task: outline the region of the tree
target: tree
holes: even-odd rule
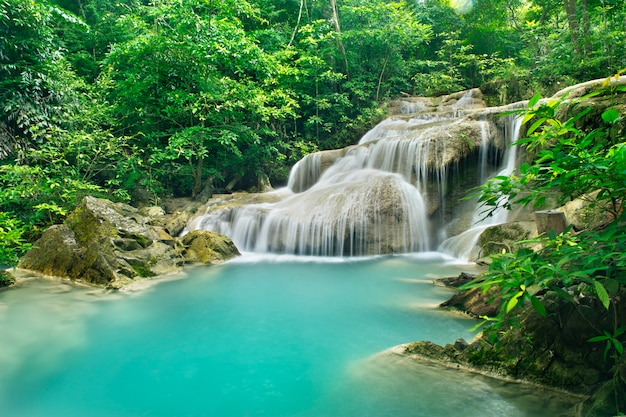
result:
[[[243,155],[253,148],[264,145],[260,138],[270,124],[292,114],[297,104],[289,92],[275,82],[285,65],[276,55],[265,53],[245,31],[238,15],[253,16],[255,10],[246,2],[208,4],[201,1],[188,1],[188,8],[177,8],[176,2],[162,1],[158,7],[145,9],[142,16],[127,16],[119,23],[137,25],[141,33],[132,40],[116,45],[106,59],[110,101],[114,104],[115,117],[124,122],[120,127],[135,138],[137,145],[148,149],[148,162],[154,169],[159,179],[166,182],[175,180],[174,173],[190,176],[193,181],[187,190],[196,196],[205,185],[202,179],[211,178],[223,181],[242,176],[259,164],[248,164]]]

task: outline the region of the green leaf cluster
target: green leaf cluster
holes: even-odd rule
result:
[[[544,316],[555,313],[547,310],[542,301],[542,296],[549,291],[574,304],[584,297],[594,298],[607,310],[616,309],[616,302],[626,294],[626,219],[623,208],[626,183],[626,139],[623,118],[616,109],[610,107],[591,118],[595,108],[589,100],[600,97],[608,98],[622,92],[602,89],[580,99],[570,100],[565,96],[556,100],[542,100],[537,95],[529,101],[527,108],[516,112],[528,126],[527,137],[518,141],[517,145],[526,148],[528,160],[516,175],[496,177],[480,188],[480,199],[490,212],[499,207],[509,208],[543,203],[546,196],[558,196],[557,205],[573,198],[584,198],[596,209],[605,213],[606,223],[585,230],[575,230],[570,226],[561,235],[552,231],[521,243],[526,246],[514,253],[504,253],[494,256],[488,272],[469,285],[487,290],[495,286],[502,300],[496,318],[489,321],[488,333],[497,338],[499,328],[516,323],[518,311],[525,305],[531,305],[538,314]],[[616,322],[613,329],[605,329],[592,342],[607,341],[606,355],[612,348],[619,357],[623,352],[623,326]]]

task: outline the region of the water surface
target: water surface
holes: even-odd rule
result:
[[[461,337],[471,340],[473,321],[436,309],[436,305],[451,295],[449,290],[431,285],[433,278],[456,275],[470,266],[454,264],[438,255],[429,255],[343,260],[246,256],[225,265],[192,269],[181,279],[171,279],[137,292],[111,293],[35,279],[23,280],[18,289],[0,292],[0,415],[12,417],[121,417],[295,416],[371,417],[521,416],[558,416],[567,405],[563,399],[476,375],[422,363],[383,352],[392,346],[416,340],[430,340],[443,345]]]

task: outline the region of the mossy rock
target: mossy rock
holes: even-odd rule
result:
[[[151,221],[138,210],[128,205],[87,196],[62,225],[55,225],[47,229],[33,247],[21,260],[19,267],[41,272],[47,275],[63,277],[112,288],[120,288],[129,283],[136,277],[151,277],[179,272],[187,262],[217,263],[239,254],[233,243],[227,238],[218,234],[209,232],[199,232],[191,235],[199,238],[188,242],[190,247],[173,237],[161,226],[153,226]]]
[[[585,417],[595,417],[623,415],[626,411],[626,356],[622,356],[612,370],[612,378],[604,382],[600,387],[583,405],[581,415]]]
[[[181,241],[185,248],[184,254],[186,262],[195,263],[212,264],[230,259],[240,254],[233,242],[227,237],[214,232],[199,230],[194,230],[181,238]]]
[[[478,243],[481,249],[480,256],[485,257],[494,254],[498,254],[504,251],[509,252],[513,252],[519,248],[518,242],[529,238],[532,234],[530,224],[519,222],[513,222],[489,227],[483,231],[479,238]]]
[[[8,271],[0,270],[0,288],[8,287],[14,285],[15,283],[15,279],[13,275],[9,272]]]

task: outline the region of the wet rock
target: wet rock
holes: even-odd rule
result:
[[[456,293],[448,300],[440,304],[440,308],[454,309],[468,314],[474,317],[481,317],[485,316],[492,317],[496,315],[500,300],[497,289],[493,287],[484,294],[482,288],[475,288],[468,290],[463,290]]]
[[[47,275],[63,277],[113,288],[120,288],[136,277],[149,277],[174,273],[180,271],[187,262],[205,262],[198,258],[188,258],[184,256],[188,249],[185,243],[171,236],[163,227],[152,225],[154,219],[144,214],[150,214],[125,204],[112,202],[107,200],[87,196],[62,225],[55,225],[47,229],[42,236],[20,261],[19,268],[42,272]],[[213,257],[211,262],[218,262],[239,253],[223,251],[224,241],[218,241],[217,237],[210,242],[206,242],[206,250],[211,249],[210,244],[215,242],[217,255]],[[162,217],[162,211],[154,210],[156,217]]]
[[[461,286],[477,278],[477,275],[464,272],[461,272],[458,276],[454,277],[449,277],[437,279],[434,282],[434,284],[446,287],[452,287],[456,288]]]

